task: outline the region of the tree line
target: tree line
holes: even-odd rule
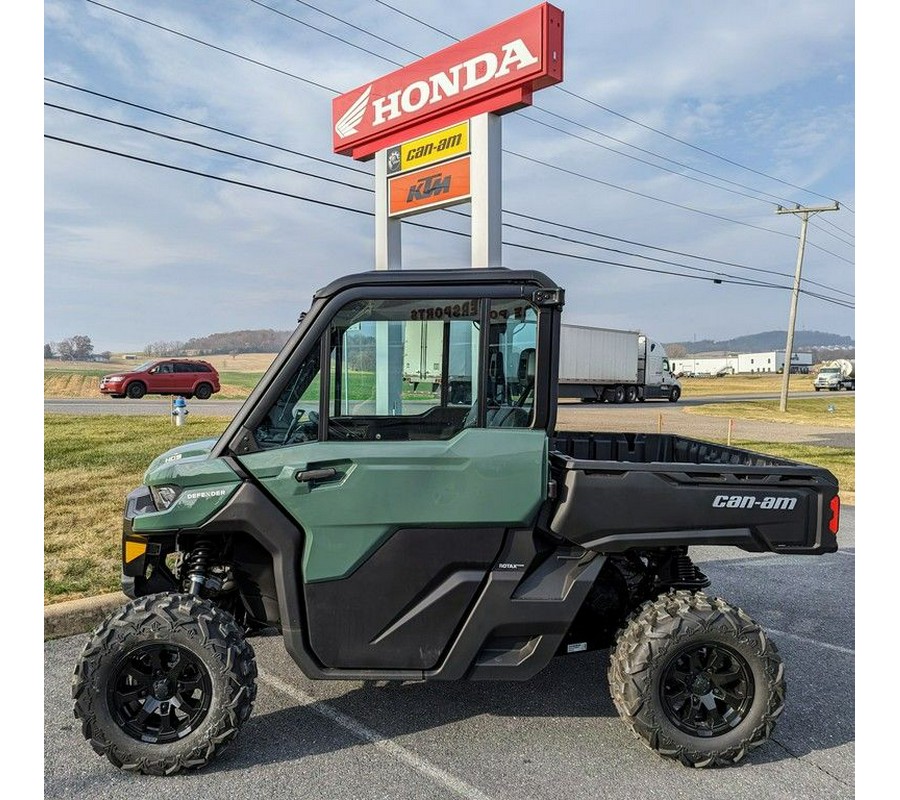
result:
[[[142,354],[153,358],[179,356],[192,356],[247,353],[277,353],[287,340],[291,332],[268,329],[260,330],[243,330],[211,334],[207,336],[192,338],[186,341],[162,340],[149,343],[142,349]],[[78,361],[89,360],[96,356],[108,360],[112,354],[108,351],[95,354],[91,338],[85,335],[77,335],[57,342],[49,342],[44,344],[44,358]]]
[[[44,359],[57,359],[75,361],[83,361],[90,360],[95,356],[94,347],[90,337],[86,335],[80,334],[62,340],[58,342],[49,342],[44,344]],[[112,354],[108,350],[96,354],[100,359],[109,360]]]

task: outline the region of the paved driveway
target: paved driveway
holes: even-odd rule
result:
[[[854,797],[854,608],[855,512],[851,507],[844,512],[840,552],[818,558],[751,554],[720,548],[698,548],[693,556],[714,582],[709,590],[743,607],[772,633],[787,666],[787,707],[770,741],[733,768],[694,771],[656,756],[629,733],[618,718],[608,694],[605,651],[557,659],[531,682],[381,684],[370,682],[313,682],[305,679],[289,659],[279,638],[252,639],[262,675],[255,711],[238,738],[210,767],[198,773],[163,779],[124,774],[93,753],[82,739],[70,711],[70,675],[84,637],[63,639],[45,644],[45,798],[190,798],[304,798],[350,800],[357,798],[503,800],[634,798],[638,800],[802,798],[813,800]]]

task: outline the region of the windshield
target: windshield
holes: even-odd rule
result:
[[[829,367],[831,368],[823,368],[820,372],[820,374],[835,374],[840,372],[841,371],[837,368]]]
[[[132,369],[131,372],[140,372],[145,371],[151,367],[157,362],[153,361],[148,361]]]

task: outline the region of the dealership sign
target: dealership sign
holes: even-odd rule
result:
[[[486,112],[501,113],[530,105],[533,91],[560,82],[563,76],[563,11],[547,3],[543,3],[458,43],[338,97],[333,100],[333,149],[337,153],[365,159],[382,149]]]
[[[468,153],[470,148],[469,121],[458,124],[392,147],[387,149],[387,174],[392,175],[431,164]]]
[[[459,203],[469,199],[471,195],[470,168],[470,156],[465,156],[433,166],[405,173],[388,180],[389,207],[388,212],[390,216],[397,217]]]

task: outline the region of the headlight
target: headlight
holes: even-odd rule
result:
[[[152,495],[157,509],[161,511],[167,510],[175,501],[181,492],[181,488],[173,485],[162,485],[160,486],[151,486],[150,489]]]
[[[124,380],[124,376],[116,375],[111,376],[107,376],[103,378],[103,381],[108,383],[115,382],[120,382]]]

